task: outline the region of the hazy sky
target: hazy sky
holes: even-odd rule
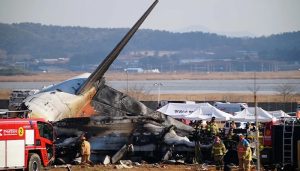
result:
[[[173,31],[205,31],[230,34],[239,35],[252,35],[260,36],[292,31],[300,31],[300,0],[161,0],[143,24],[141,28],[146,28]],[[105,27],[131,27],[135,22],[144,12],[153,1],[151,0],[0,0],[0,22],[5,23],[33,22],[37,23],[68,26]]]

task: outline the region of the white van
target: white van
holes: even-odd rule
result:
[[[230,123],[233,121],[226,121],[224,125],[224,129],[223,127],[225,135],[227,135],[230,129]],[[237,130],[238,129],[245,129],[246,127],[247,122],[235,122]]]

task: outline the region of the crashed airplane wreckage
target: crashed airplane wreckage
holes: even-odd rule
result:
[[[54,123],[57,128],[58,132],[62,132],[58,136],[64,140],[57,144],[58,149],[64,150],[73,153],[73,155],[64,155],[65,152],[57,156],[70,163],[71,158],[75,158],[78,151],[74,153],[74,151],[79,150],[80,133],[86,132],[92,147],[92,161],[102,160],[105,155],[113,156],[119,150],[123,151],[112,158],[112,163],[114,163],[129,151],[122,149],[124,145],[128,146],[133,144],[133,152],[131,151],[130,156],[136,159],[150,161],[158,161],[163,159],[165,154],[171,150],[175,153],[188,155],[189,160],[194,156],[195,146],[195,142],[189,140],[186,136],[191,136],[194,130],[193,128],[159,112],[151,110],[141,103],[124,94],[113,89],[103,84],[101,89],[92,100],[92,104],[96,108],[97,112],[94,116],[81,118],[67,118]],[[211,147],[210,141],[207,145],[200,145],[205,148]],[[65,139],[68,133],[69,138]]]
[[[97,161],[104,155],[112,155],[112,164],[120,159],[128,151],[125,147],[130,144],[133,149],[132,156],[140,157],[144,160],[151,158],[155,160],[168,159],[165,153],[170,152],[170,148],[174,151],[194,154],[194,149],[195,143],[189,140],[187,136],[192,134],[195,129],[159,112],[150,109],[140,102],[106,85],[103,76],[124,47],[158,2],[158,0],[156,0],[148,9],[92,74],[84,74],[61,83],[42,90],[37,94],[27,97],[24,101],[24,106],[31,111],[28,115],[29,117],[44,118],[47,120],[52,121],[56,128],[57,134],[56,148],[57,158],[63,163],[70,163],[79,154],[79,143],[81,134],[86,133],[89,137],[92,148],[92,160]],[[206,144],[201,147],[209,147],[210,143]]]

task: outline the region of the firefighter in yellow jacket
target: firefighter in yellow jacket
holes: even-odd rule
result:
[[[82,136],[81,139],[82,140],[81,147],[81,156],[82,154],[81,163],[84,164],[92,164],[92,162],[90,160],[90,156],[91,152],[90,151],[91,147],[89,142],[87,141],[85,136]]]
[[[240,139],[239,143],[237,147],[238,152],[239,164],[239,170],[242,171],[250,171],[250,163],[252,159],[252,153],[251,149],[249,145],[249,142],[245,139],[243,135],[239,135]]]
[[[208,134],[212,135],[213,136],[218,134],[219,133],[219,129],[216,123],[215,122],[215,117],[212,117],[211,121],[209,122],[207,126],[207,130]]]
[[[225,146],[221,140],[217,135],[215,138],[215,139],[214,143],[212,147],[212,152],[211,152],[214,159],[214,163],[216,164],[218,170],[223,164],[223,157],[226,153],[226,151],[227,151]]]

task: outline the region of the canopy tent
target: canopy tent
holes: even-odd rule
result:
[[[287,117],[291,117],[291,116],[287,114],[283,111],[282,110],[279,110],[275,111],[269,111],[267,112],[271,114],[271,115],[277,119],[281,119],[279,118],[284,117],[286,118]]]
[[[243,122],[255,122],[255,107],[249,107],[240,112],[235,112],[236,115],[232,117],[231,116],[231,120]],[[260,122],[267,122],[272,121],[273,116],[266,111],[259,107],[257,107],[257,121]]]
[[[185,119],[194,120],[207,120],[205,121],[211,120],[212,117],[215,117],[216,119],[216,121],[224,121],[229,120],[232,115],[229,114],[220,110],[213,106],[201,106],[201,107],[192,113],[192,114],[184,116]]]
[[[217,122],[218,121],[224,121],[229,119],[232,115],[231,115],[216,108],[208,103],[185,104],[183,103],[170,103],[157,110],[159,111],[174,118],[186,119],[191,120],[210,120],[213,116],[216,117]]]
[[[194,104],[178,103],[168,103],[168,104],[164,106],[157,110],[158,111],[170,116],[174,118],[180,118],[180,119],[184,118],[184,116],[191,114],[202,106],[213,106],[208,103],[198,103]]]
[[[207,116],[208,117],[206,114],[205,116],[201,108],[199,108],[197,109],[192,113],[188,115],[184,116],[184,119],[193,120],[205,120]]]

